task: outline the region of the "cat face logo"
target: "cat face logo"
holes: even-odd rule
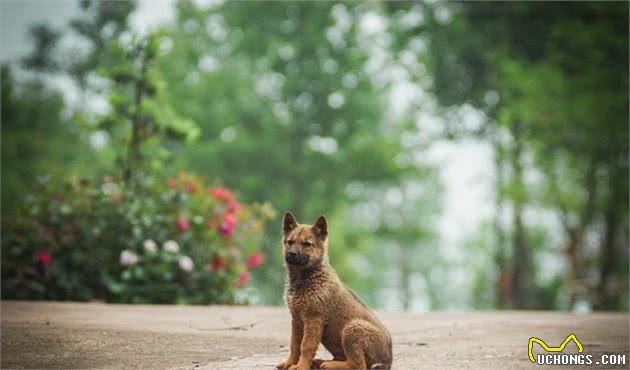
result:
[[[528,345],[528,354],[531,362],[536,363],[535,359],[532,353],[533,343],[538,343],[545,351],[550,352],[559,352],[563,351],[566,346],[570,341],[574,341],[577,346],[579,353],[582,353],[584,349],[582,344],[572,332],[558,347],[549,347],[544,341],[540,339],[535,337],[530,337]]]

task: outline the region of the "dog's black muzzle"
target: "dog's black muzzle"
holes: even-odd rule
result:
[[[285,255],[285,261],[289,264],[297,266],[305,266],[309,261],[309,257],[304,255],[301,255],[297,253],[293,252],[287,252]]]

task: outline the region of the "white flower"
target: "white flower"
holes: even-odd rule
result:
[[[129,250],[123,250],[120,255],[120,263],[125,266],[134,265],[138,262],[139,259],[137,255],[133,252]]]
[[[163,245],[163,249],[168,252],[173,253],[178,253],[180,248],[178,243],[176,241],[172,240],[167,240]]]
[[[157,250],[157,245],[154,240],[148,239],[146,240],[145,240],[143,244],[144,250],[148,253],[152,254],[156,252]]]
[[[194,269],[194,264],[192,260],[189,256],[182,256],[179,260],[179,266],[183,271],[190,272]]]

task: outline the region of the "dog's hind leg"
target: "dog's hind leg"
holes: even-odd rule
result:
[[[326,369],[367,369],[367,364],[366,351],[370,348],[372,343],[377,341],[378,331],[373,325],[366,321],[362,320],[353,320],[342,329],[342,341],[345,357],[345,361],[326,361],[321,364],[319,368]]]

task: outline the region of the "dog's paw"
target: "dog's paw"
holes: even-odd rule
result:
[[[312,368],[307,364],[306,365],[303,363],[298,362],[297,364],[293,365],[292,365],[287,369],[292,370],[308,370]]]
[[[345,361],[337,361],[333,360],[331,361],[325,361],[320,364],[320,369],[350,369],[355,368],[349,362]]]
[[[289,360],[284,360],[286,361],[283,361],[277,365],[276,366],[275,368],[279,370],[285,370],[289,368],[292,364],[287,361]]]

